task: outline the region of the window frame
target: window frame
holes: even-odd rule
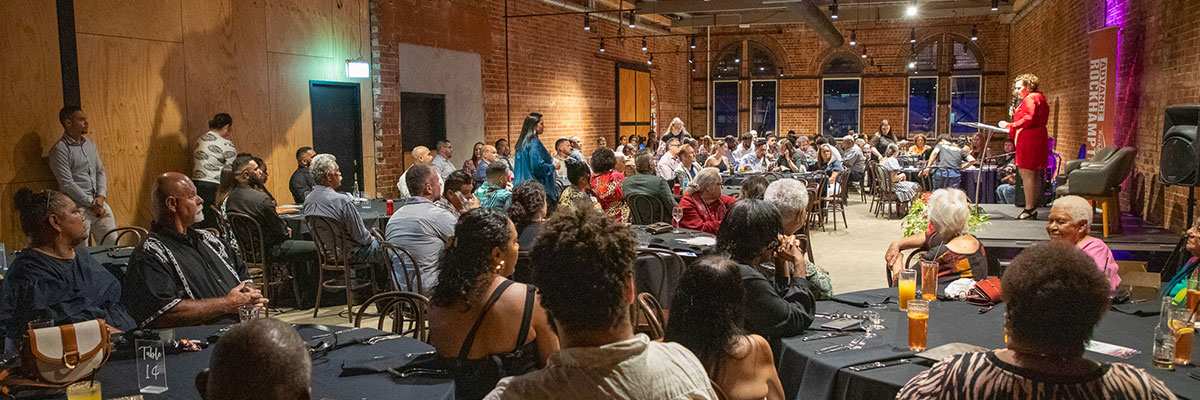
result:
[[[824,121],[826,120],[825,111],[825,82],[829,80],[853,80],[858,81],[858,88],[856,112],[857,122],[856,121],[857,132],[861,134],[862,122],[862,96],[863,89],[861,76],[837,76],[824,76],[821,78],[820,95],[820,110],[818,123],[820,133],[824,134]]]
[[[953,120],[954,108],[954,91],[956,87],[955,80],[961,78],[973,78],[977,79],[978,90],[979,94],[976,111],[977,120],[976,123],[983,123],[982,118],[984,94],[984,82],[982,74],[964,75],[956,75],[952,74],[948,77],[950,81],[949,88],[948,120],[949,127],[948,132],[952,135],[956,135],[953,131],[955,123]],[[964,136],[974,134],[974,132],[959,133]],[[978,128],[976,132],[980,131]]]
[[[709,105],[711,110],[710,117],[710,121],[712,129],[712,133],[714,140],[723,137],[719,135],[716,124],[717,111],[715,106],[717,94],[716,93],[716,87],[721,83],[733,83],[737,85],[738,103],[734,114],[735,120],[734,124],[736,128],[735,133],[735,138],[740,132],[740,104],[741,88],[739,79],[724,79],[720,80],[712,80],[710,88]]]
[[[770,130],[778,136],[780,119],[779,116],[779,101],[780,85],[778,79],[753,79],[749,81],[750,83],[749,96],[750,129],[754,129],[754,117],[755,113],[754,98],[754,82],[774,82],[774,94],[775,98],[774,103],[774,127]]]
[[[917,75],[919,76],[909,76],[906,82],[906,104],[905,138],[910,137],[912,129],[912,122],[910,119],[912,112],[912,81],[915,79],[934,80],[933,112],[933,125],[931,130],[924,133],[927,137],[932,134],[936,136],[939,122],[938,109],[938,103],[937,94],[940,89],[940,78],[937,76]]]

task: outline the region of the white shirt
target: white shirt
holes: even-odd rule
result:
[[[199,138],[194,153],[194,165],[192,179],[214,183],[219,183],[222,168],[232,163],[237,153],[236,149],[232,142],[213,131],[208,131]]]
[[[597,347],[578,347],[564,348],[549,357],[545,368],[519,376],[502,378],[485,399],[666,399],[717,399],[704,368],[692,352],[677,343],[651,342],[645,334],[639,334],[630,339]]]
[[[660,177],[667,180],[671,180],[675,178],[675,169],[680,166],[681,162],[676,156],[666,152],[659,160],[656,166],[656,174]]]
[[[407,187],[406,178],[408,170],[406,170],[404,174],[402,174],[398,180],[397,184],[398,190],[399,188],[400,199],[405,199],[411,196]],[[438,174],[439,186],[444,187],[444,179]]]
[[[745,156],[750,154],[754,154],[754,147],[753,143],[747,147],[743,147],[743,145],[740,141],[735,150],[733,150],[733,158],[730,159],[735,162],[740,162]]]

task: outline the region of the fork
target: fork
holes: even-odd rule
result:
[[[851,342],[846,345],[836,345],[821,349],[815,352],[817,355],[821,355],[844,350],[854,350],[862,348],[867,343],[867,339],[863,334],[855,337]]]

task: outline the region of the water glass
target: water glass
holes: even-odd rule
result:
[[[929,301],[924,299],[914,299],[908,303],[907,315],[908,325],[908,340],[910,350],[919,352],[925,350],[927,345],[927,336],[929,313]]]
[[[263,307],[257,304],[243,304],[238,307],[239,317],[239,321],[243,323],[262,317]]]
[[[872,311],[863,311],[862,316],[863,318],[861,324],[865,332],[865,337],[870,338],[876,337],[876,335],[872,332],[877,329],[876,321],[880,318],[878,312]]]
[[[899,303],[899,309],[902,311],[907,311],[908,302],[915,298],[916,292],[917,271],[911,268],[907,268],[900,272],[898,283]]]
[[[68,400],[101,400],[101,383],[97,381],[83,381],[72,384],[66,388],[66,393]]]

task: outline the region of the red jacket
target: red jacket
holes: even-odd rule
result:
[[[1009,137],[1015,140],[1016,155],[1015,160],[1018,167],[1024,169],[1038,169],[1047,167],[1050,149],[1048,134],[1046,127],[1049,115],[1049,107],[1043,93],[1034,92],[1027,95],[1018,108],[1014,110],[1014,121],[1008,126],[1009,132]]]
[[[700,197],[692,192],[684,195],[680,201],[679,206],[683,213],[679,225],[683,228],[698,230],[712,234],[716,234],[722,220],[727,212],[730,205],[737,201],[736,198],[724,195],[720,196],[719,200],[709,204],[704,204]]]

